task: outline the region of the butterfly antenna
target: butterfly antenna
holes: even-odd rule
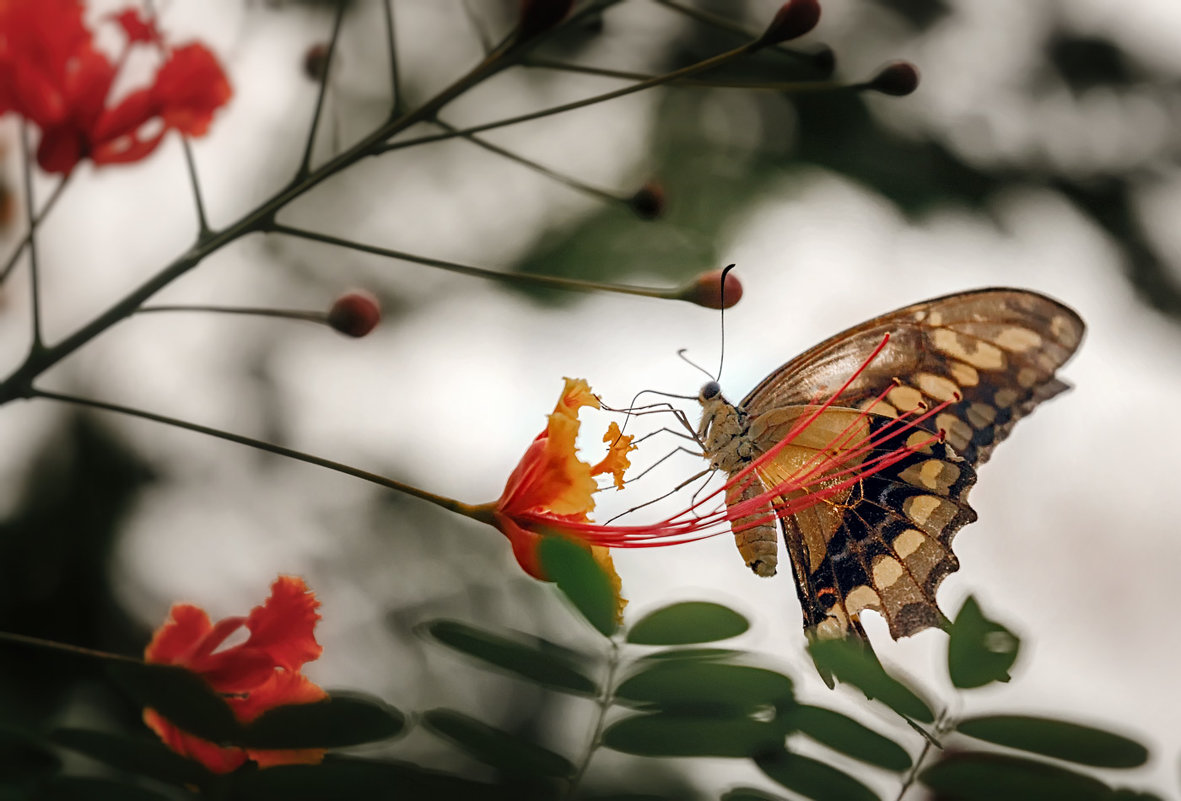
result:
[[[683,348],[677,351],[677,355],[684,361],[704,374],[712,380],[714,380],[714,376],[708,371],[687,357],[686,354],[687,349]]]
[[[720,316],[721,334],[720,338],[721,348],[721,352],[719,358],[719,366],[714,380],[720,382],[724,362],[725,346],[725,310],[726,306],[725,297],[725,293],[726,279],[729,272],[735,268],[736,264],[730,264],[721,271],[720,282]]]

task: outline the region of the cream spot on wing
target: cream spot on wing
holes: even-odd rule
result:
[[[935,329],[931,339],[938,349],[979,369],[1002,369],[1005,363],[1004,353],[997,347],[984,341],[962,338],[954,331],[947,329]]]
[[[875,586],[885,589],[891,586],[903,575],[904,571],[902,564],[895,558],[888,556],[880,556],[873,564],[873,579]]]
[[[956,450],[964,450],[970,442],[973,434],[972,428],[965,422],[951,413],[945,412],[936,416],[935,421],[937,426],[945,433],[947,442]]]
[[[1042,345],[1042,337],[1036,332],[1027,328],[1019,327],[1009,327],[1004,329],[994,341],[1001,347],[1011,351],[1023,352]]]
[[[943,324],[942,314],[938,310],[933,310],[928,313],[926,320],[927,324],[934,326],[939,326]]]
[[[1072,348],[1078,344],[1078,334],[1075,326],[1072,320],[1062,315],[1058,315],[1052,318],[1050,325],[1051,333],[1068,347]]]
[[[1020,386],[1027,388],[1034,386],[1041,379],[1041,373],[1033,368],[1027,367],[1022,367],[1017,374],[1017,381]]]
[[[969,365],[959,361],[949,361],[949,368],[954,379],[962,386],[976,386],[979,382],[979,375],[976,369]]]
[[[866,608],[880,608],[881,600],[877,593],[870,587],[862,585],[855,588],[845,596],[845,606],[850,616],[856,615]]]
[[[999,407],[1006,408],[1012,405],[1018,399],[1018,392],[1010,388],[1004,388],[996,391],[994,398],[995,404]]]
[[[929,432],[922,430],[916,430],[907,436],[906,446],[916,452],[930,454],[930,444],[938,438]]]
[[[912,520],[921,525],[927,523],[931,515],[943,503],[938,497],[929,495],[919,495],[907,499],[904,503],[904,511]]]
[[[915,529],[908,529],[895,538],[892,544],[894,550],[900,558],[904,559],[917,551],[923,544],[926,538],[923,533]]]
[[[858,408],[891,418],[898,418],[898,410],[892,405],[884,401],[880,401],[874,398],[871,398],[863,401]]]
[[[960,470],[953,465],[937,459],[929,459],[918,465],[912,465],[899,473],[899,478],[912,485],[946,493],[960,476]]]
[[[997,410],[985,403],[977,402],[971,404],[966,411],[966,415],[970,423],[977,429],[982,429],[992,424],[997,416]]]
[[[815,632],[817,637],[821,639],[841,639],[846,636],[848,628],[846,623],[836,615],[830,612],[827,617],[815,626]]]
[[[895,386],[888,392],[887,397],[899,410],[908,411],[915,409],[922,405],[923,399],[922,393],[913,387],[907,386]]]
[[[929,373],[921,372],[915,376],[919,388],[926,394],[940,401],[955,401],[960,398],[959,387],[953,382],[947,378]]]

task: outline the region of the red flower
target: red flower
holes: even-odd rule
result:
[[[193,43],[168,50],[151,86],[134,91],[112,106],[109,92],[119,70],[107,55],[95,48],[91,31],[84,26],[80,0],[0,0],[0,114],[14,111],[39,127],[42,135],[37,154],[38,164],[48,172],[68,173],[86,157],[96,164],[136,162],[153,152],[170,128],[195,137],[206,133],[214,112],[228,101],[233,92],[217,59],[201,44]],[[110,17],[125,30],[128,48],[139,43],[162,47],[158,32],[132,8]]]
[[[201,608],[188,604],[174,604],[167,620],[155,633],[144,654],[147,662],[182,666],[202,676],[217,692],[223,695],[239,721],[247,724],[266,711],[279,706],[320,701],[327,694],[299,671],[302,665],[319,657],[322,650],[313,635],[319,603],[300,578],[281,575],[272,585],[270,598],[246,617],[230,617],[213,624]],[[173,751],[202,763],[214,773],[231,772],[250,759],[262,766],[319,762],[324,752],[317,749],[270,751],[247,750],[235,747],[223,747],[181,731],[153,709],[145,709],[144,720]],[[244,625],[251,633],[243,643],[223,648],[223,643]]]

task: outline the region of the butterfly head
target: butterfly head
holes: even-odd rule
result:
[[[699,402],[704,405],[722,398],[720,384],[715,381],[711,381],[703,385],[699,393]]]

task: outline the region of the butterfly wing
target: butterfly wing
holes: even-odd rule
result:
[[[895,639],[944,622],[934,597],[940,581],[959,566],[950,544],[956,531],[977,517],[966,501],[977,467],[1020,419],[1042,401],[1068,388],[1053,373],[1072,355],[1082,338],[1084,324],[1072,310],[1043,295],[1014,289],[990,289],[947,296],[897,310],[835,336],[781,367],[751,392],[740,407],[751,419],[751,438],[758,451],[766,451],[783,438],[799,416],[816,410],[815,402],[827,399],[867,360],[886,334],[891,336],[885,348],[811,425],[822,433],[811,442],[799,436],[758,472],[765,486],[778,486],[809,454],[824,448],[824,431],[846,425],[858,413],[877,455],[900,448],[916,431],[893,420],[901,412],[951,402],[942,411],[919,424],[929,433],[944,432],[944,442],[935,442],[815,505],[781,517],[786,546],[792,561],[806,627],[823,636],[842,636],[852,629],[861,634],[858,613],[869,608],[883,614]],[[786,494],[779,503],[788,505],[795,499]],[[872,404],[885,391],[885,401]]]

